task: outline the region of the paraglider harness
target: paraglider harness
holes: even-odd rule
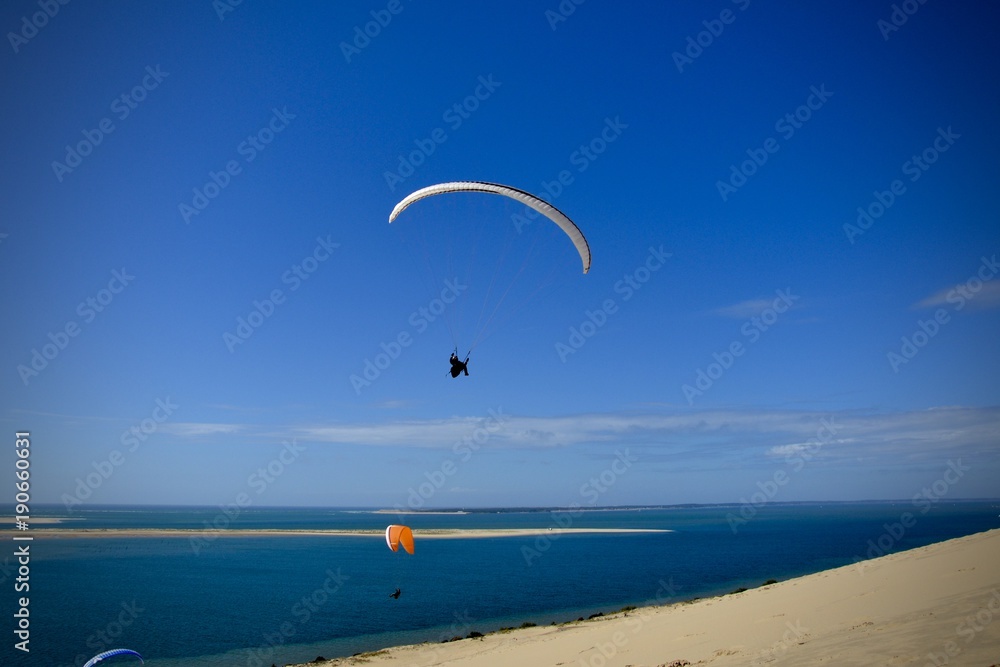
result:
[[[455,348],[449,360],[451,364],[451,368],[449,372],[452,378],[457,378],[463,371],[466,376],[469,375],[467,367],[469,360],[468,354],[464,362],[459,360],[457,353],[457,348]]]

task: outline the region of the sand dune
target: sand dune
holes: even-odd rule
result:
[[[868,665],[915,666],[970,665],[978,667],[1000,666],[1000,533],[998,529],[726,596],[661,607],[652,607],[569,625],[531,628],[448,643],[393,648],[376,654],[309,664],[313,667],[362,664],[369,666],[536,667],[561,665],[593,667],[677,667],[690,664],[717,667],[755,665],[835,666]]]

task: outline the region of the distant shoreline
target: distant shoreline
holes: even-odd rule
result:
[[[385,531],[381,529],[365,529],[353,530],[333,529],[329,530],[299,529],[280,530],[271,529],[101,529],[52,528],[31,532],[33,539],[60,538],[181,538],[202,536],[208,534],[216,537],[382,537]],[[417,539],[474,539],[575,534],[622,534],[669,533],[674,531],[665,529],[587,528],[535,528],[513,529],[473,529],[432,528],[413,531]]]

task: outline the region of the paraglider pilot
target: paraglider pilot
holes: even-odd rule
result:
[[[455,352],[453,352],[449,360],[451,365],[450,374],[454,379],[464,372],[467,377],[469,375],[467,365],[469,361],[469,357],[466,358],[464,362],[460,360]]]

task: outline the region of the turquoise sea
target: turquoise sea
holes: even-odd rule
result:
[[[139,507],[89,507],[67,514],[63,508],[35,508],[30,567],[30,654],[15,651],[12,636],[17,572],[10,532],[0,556],[3,614],[7,626],[0,665],[78,667],[100,650],[123,646],[141,651],[149,667],[264,667],[346,655],[403,643],[431,642],[525,623],[550,624],[632,605],[672,602],[720,593],[853,563],[862,559],[1000,527],[1000,500],[917,504],[905,502],[769,504],[750,512],[730,505],[584,510],[499,510],[407,515],[404,521],[415,530],[416,554],[390,553],[381,537],[215,536],[205,525],[228,525],[227,534],[247,529],[381,529],[401,517],[366,510],[253,508],[230,521],[219,508]],[[561,525],[576,528],[653,528],[673,531],[661,533],[552,535],[474,539],[420,539],[420,531],[435,528],[553,528]],[[196,538],[41,538],[43,531],[57,527],[102,528],[184,528],[204,531]],[[66,519],[60,524],[40,524],[42,518]],[[387,595],[398,586],[403,594],[396,601]]]

